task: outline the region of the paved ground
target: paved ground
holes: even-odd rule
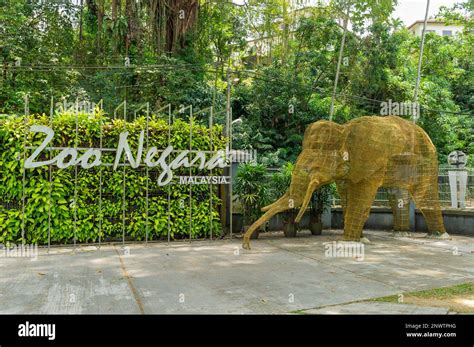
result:
[[[364,252],[357,257],[329,257],[330,246],[341,237],[341,231],[325,231],[322,236],[312,236],[304,232],[294,239],[283,238],[282,233],[269,233],[252,242],[252,251],[241,250],[240,240],[229,240],[162,243],[128,245],[124,251],[121,246],[79,247],[75,253],[69,248],[53,248],[49,255],[41,248],[36,261],[26,258],[0,258],[0,313],[257,313],[436,313],[445,314],[447,310],[438,308],[419,308],[415,306],[383,303],[359,303],[364,300],[416,290],[433,288],[474,281],[474,238],[456,236],[451,240],[433,240],[422,238],[423,234],[416,234],[416,238],[392,238],[388,232],[365,232],[371,243],[364,246]]]

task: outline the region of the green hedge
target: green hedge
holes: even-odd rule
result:
[[[76,212],[76,242],[97,242],[99,238],[99,221],[102,220],[101,239],[105,241],[122,239],[122,222],[123,168],[119,167],[115,172],[109,165],[85,170],[78,166],[77,195],[77,208],[74,210],[75,183],[75,167],[59,169],[53,164],[52,171],[51,200],[50,197],[49,166],[25,170],[25,242],[43,244],[48,243],[48,211],[51,210],[51,243],[71,243],[74,236],[74,216]],[[10,116],[0,120],[0,243],[21,242],[23,182],[23,152],[25,124],[28,129],[33,124],[50,125],[50,117],[43,114],[27,116]],[[158,186],[157,179],[160,168],[149,169],[149,239],[166,238],[168,233],[168,189],[171,196],[171,239],[189,237],[189,185],[178,185]],[[140,131],[146,127],[145,116],[126,123],[120,119],[111,119],[99,112],[92,114],[78,114],[78,147],[99,147],[102,122],[103,148],[117,148],[119,134],[125,129],[130,132],[128,139],[132,152],[136,151]],[[146,168],[142,166],[136,169],[126,167],[126,197],[125,201],[126,219],[126,238],[130,240],[144,240],[146,231]],[[192,185],[192,238],[209,237],[211,215],[213,235],[218,236],[222,231],[217,210],[221,200],[216,196],[217,186],[212,189],[212,212],[210,208],[210,190],[208,185]],[[169,128],[167,121],[154,115],[149,122],[149,145],[162,149],[167,147],[169,129],[171,133],[171,144],[175,150],[188,149],[190,125],[185,121],[178,119]],[[51,145],[55,147],[74,147],[76,139],[76,114],[62,113],[53,117],[52,125],[55,135]],[[211,132],[205,125],[193,124],[192,149],[209,150]],[[222,126],[216,125],[212,128],[213,150],[224,149],[226,140],[222,133]],[[28,132],[26,145],[36,147],[44,140],[44,134]],[[112,163],[116,152],[102,152],[102,162]],[[60,151],[44,151],[43,157],[36,160],[46,160],[49,152],[55,157]],[[189,174],[189,168],[174,171],[174,176]],[[99,189],[100,185],[100,171],[102,171],[102,200],[100,209]],[[220,169],[214,169],[213,175],[221,174]],[[31,149],[25,152],[27,157],[33,153]],[[142,163],[146,154],[146,143]]]

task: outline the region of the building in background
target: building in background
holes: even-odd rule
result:
[[[461,25],[453,24],[447,25],[444,21],[432,19],[428,19],[426,27],[426,32],[432,32],[444,36],[452,36],[463,31],[464,27]],[[424,20],[417,20],[407,28],[415,35],[418,36],[422,35],[423,26]]]

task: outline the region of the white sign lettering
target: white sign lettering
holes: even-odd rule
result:
[[[160,156],[156,159],[160,151],[156,147],[152,147],[147,151],[144,162],[147,166],[152,168],[158,166],[163,170],[158,177],[158,184],[161,186],[168,184],[173,178],[173,171],[181,167],[186,167],[197,166],[201,170],[205,169],[210,170],[216,167],[223,168],[228,165],[228,161],[223,150],[216,151],[213,156],[206,161],[206,156],[204,152],[200,151],[195,152],[195,156],[191,161],[189,158],[190,150],[183,150],[168,164],[168,158],[173,151],[173,147],[169,146],[162,151]],[[33,125],[30,129],[31,132],[37,132],[44,133],[46,136],[44,140],[25,161],[24,167],[28,169],[40,167],[46,165],[55,165],[59,168],[67,168],[67,167],[80,164],[82,168],[87,169],[102,165],[101,156],[101,150],[97,148],[92,148],[88,149],[80,156],[76,148],[61,148],[61,152],[52,159],[43,161],[36,161],[43,151],[47,147],[54,137],[54,132],[51,128],[41,125]],[[132,168],[137,168],[140,166],[143,154],[144,138],[144,130],[142,130],[139,137],[138,146],[135,156],[132,153],[128,140],[129,132],[122,132],[119,136],[119,142],[113,166],[113,169],[116,170],[121,160],[124,152],[126,158]]]

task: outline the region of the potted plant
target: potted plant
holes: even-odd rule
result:
[[[294,167],[294,165],[290,162],[288,162],[277,172],[272,175],[271,186],[272,187],[270,195],[272,200],[273,201],[277,199],[287,190],[290,185],[291,181],[291,177]],[[293,208],[281,213],[283,220],[283,229],[285,237],[295,237],[297,234],[297,225],[294,221],[299,210]]]
[[[267,202],[267,185],[265,184],[267,172],[266,168],[264,165],[251,162],[240,165],[237,170],[235,183],[233,191],[238,196],[237,198],[241,205],[243,216],[243,232],[246,232],[252,223],[258,219],[262,213],[261,208],[265,206]],[[251,238],[255,239],[258,238],[259,230],[253,233]]]
[[[298,229],[298,225],[294,221],[297,215],[297,210],[293,209],[292,209],[283,213],[283,230],[285,237],[296,237]]]
[[[321,235],[323,227],[322,216],[325,210],[331,206],[332,197],[335,191],[335,188],[333,184],[329,185],[326,185],[316,190],[312,196],[310,214],[310,230],[312,235]]]

